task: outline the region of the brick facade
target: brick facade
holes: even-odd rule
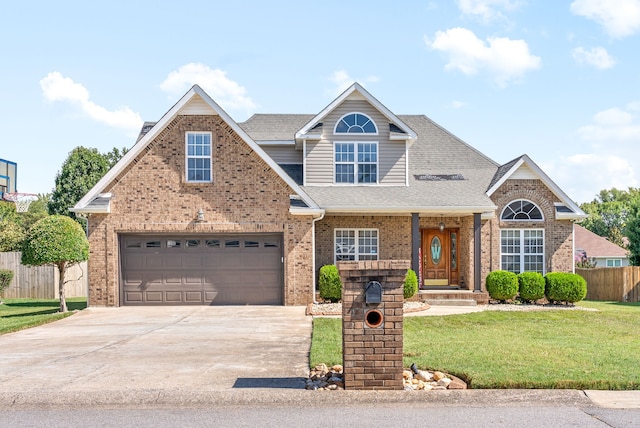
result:
[[[94,306],[116,306],[120,304],[118,235],[126,233],[177,233],[184,234],[239,233],[278,233],[283,235],[284,247],[284,304],[299,305],[310,302],[313,282],[312,253],[312,216],[292,216],[289,211],[291,189],[218,115],[182,115],[176,117],[148,146],[104,191],[112,193],[110,214],[90,214],[89,221],[90,258],[89,263],[89,305]],[[187,131],[212,131],[213,183],[187,183],[185,177],[185,135]],[[205,214],[205,222],[194,221],[200,208]]]

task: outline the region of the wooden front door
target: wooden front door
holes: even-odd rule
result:
[[[458,229],[446,229],[442,232],[438,229],[423,229],[421,239],[423,285],[428,286],[458,286],[458,257],[457,253]]]

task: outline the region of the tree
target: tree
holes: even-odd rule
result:
[[[25,235],[24,229],[17,223],[13,221],[2,219],[0,222],[0,252],[9,252],[20,251]]]
[[[37,199],[32,202],[29,206],[28,211],[23,213],[18,213],[17,218],[17,223],[21,225],[24,230],[29,230],[29,228],[39,220],[49,215],[48,208],[48,204],[50,200],[50,194],[39,194]]]
[[[64,287],[66,283],[65,272],[71,265],[87,260],[89,253],[89,245],[82,227],[70,217],[61,215],[51,215],[36,222],[29,231],[23,245],[22,264],[31,266],[50,265],[57,267],[59,275],[60,312],[66,312],[67,308]]]
[[[626,191],[613,188],[609,190],[601,190],[596,198],[591,202],[582,204],[581,209],[590,216],[580,224],[584,227],[600,236],[607,238],[610,241],[620,246],[625,247],[624,237],[627,236],[627,223],[630,219],[630,215],[635,207],[640,204],[640,188],[630,188]]]
[[[629,221],[627,225],[627,237],[629,241],[628,249],[630,253],[630,263],[635,266],[640,266],[640,204],[637,204],[634,208]]]
[[[106,173],[109,168],[109,164],[105,156],[99,153],[97,149],[91,149],[83,147],[77,147],[70,152],[61,169],[56,176],[55,183],[55,188],[51,196],[48,206],[49,213],[69,216],[79,222],[85,227],[86,221],[76,217],[75,213],[69,211]]]
[[[128,151],[128,150],[125,146],[121,149],[116,148],[118,147],[114,147],[111,151],[106,153],[103,155],[107,161],[109,165],[109,169],[113,167]]]

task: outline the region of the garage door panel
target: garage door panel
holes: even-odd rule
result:
[[[282,235],[259,235],[220,236],[125,236],[121,238],[141,245],[128,247],[122,245],[122,270],[123,304],[154,304],[283,304],[283,292]]]

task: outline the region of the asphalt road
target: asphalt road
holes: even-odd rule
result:
[[[301,407],[288,405],[270,406],[225,406],[209,408],[179,409],[119,409],[15,410],[3,411],[1,425],[5,427],[105,427],[122,427],[126,426],[145,427],[301,427],[312,426],[335,427],[422,427],[524,427],[529,428],[572,427],[591,428],[614,427],[618,428],[640,426],[640,410],[604,409],[595,407],[555,406],[547,407],[505,406],[474,407],[470,406],[436,407],[429,405],[396,403],[392,404],[364,404],[332,407],[310,406]]]

